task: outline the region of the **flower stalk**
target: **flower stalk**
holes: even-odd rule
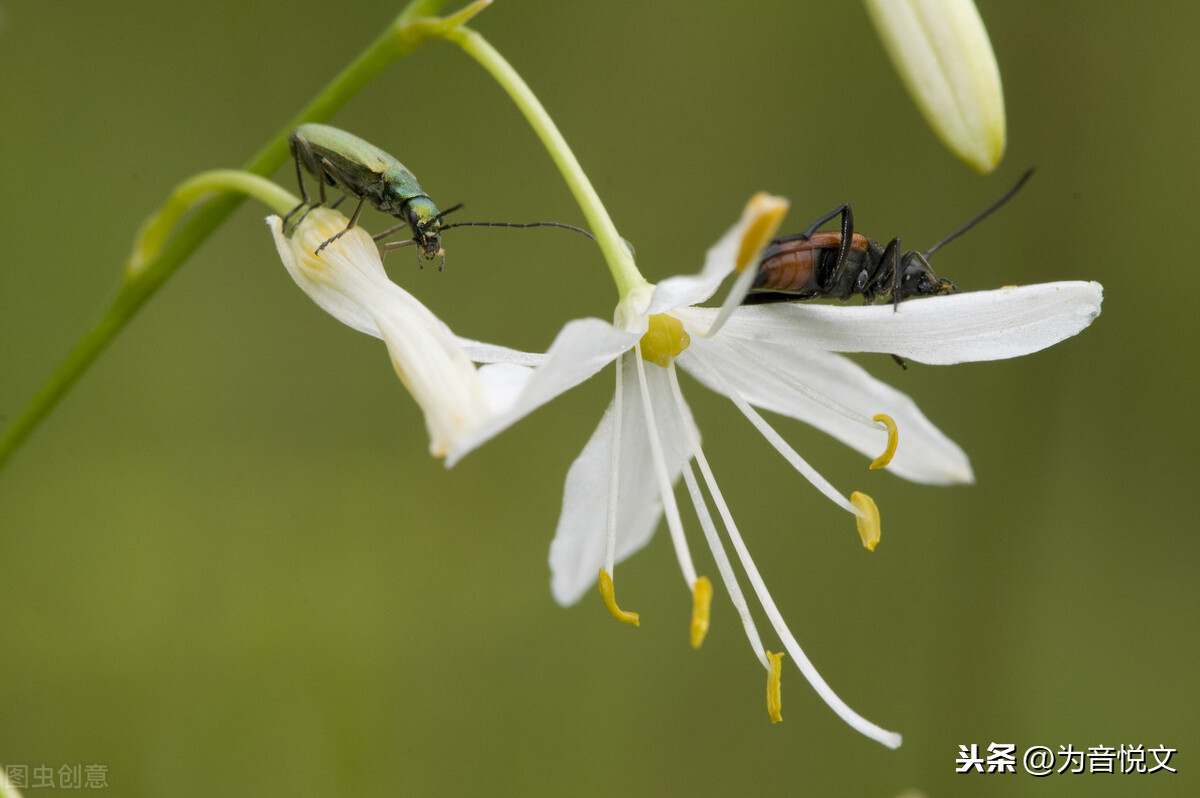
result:
[[[518,107],[548,151],[579,205],[594,235],[616,284],[618,292],[622,297],[648,284],[636,267],[632,256],[619,235],[599,196],[564,138],[543,106],[526,83],[505,59],[478,32],[460,26],[441,33],[441,37],[459,46],[493,76]]]

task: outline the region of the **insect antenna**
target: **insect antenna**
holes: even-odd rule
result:
[[[923,253],[926,259],[943,246],[969,230],[1003,205],[1012,198],[1035,171],[1031,168],[999,199],[965,224],[959,229],[935,244]]]
[[[462,222],[446,225],[441,228],[443,230],[456,227],[475,226],[521,228],[546,227],[553,227],[572,231],[581,234],[594,241],[594,237],[590,232],[578,227],[563,223],[542,221],[542,222],[521,223],[501,222]]]
[[[464,207],[464,203],[459,203],[444,210],[440,212],[425,224],[426,228],[441,220],[447,215]],[[451,227],[457,225],[450,225]]]

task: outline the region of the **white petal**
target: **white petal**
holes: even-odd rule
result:
[[[537,408],[590,377],[632,347],[639,335],[617,330],[609,323],[593,318],[573,320],[565,325],[538,366],[530,368],[513,361],[484,366],[480,371],[485,393],[485,400],[493,415],[489,421],[457,440],[447,458],[447,467],[451,466],[466,454]]]
[[[723,334],[749,339],[759,339],[799,347],[849,352],[854,351],[891,353],[920,362],[940,365],[1011,358],[1039,351],[1083,331],[1100,313],[1103,286],[1094,282],[1071,281],[971,292],[908,300],[894,313],[892,305],[842,306],[789,303],[743,307],[724,327]]]
[[[512,363],[524,366],[538,366],[546,359],[544,353],[531,353],[513,349],[500,345],[487,343],[459,337],[458,342],[470,359],[477,363]]]
[[[281,257],[295,280],[321,307],[351,327],[384,339],[396,372],[424,413],[432,455],[443,456],[456,438],[484,421],[487,415],[482,385],[474,367],[447,326],[415,298],[387,278],[373,241],[361,228],[353,229],[324,249],[319,259],[312,252],[347,223],[343,215],[319,208],[308,215],[294,239],[283,236],[279,217],[269,219]]]
[[[552,591],[555,599],[564,606],[574,603],[597,583],[598,571],[604,565],[613,431],[613,407],[611,403],[595,432],[569,470],[564,489],[563,506],[549,558],[552,574]],[[652,536],[663,508],[646,433],[643,407],[631,354],[627,354],[623,395],[618,502],[616,561],[621,561],[644,546]],[[664,457],[672,483],[678,479],[687,456],[685,423],[693,423],[676,412],[672,402],[664,402],[665,372],[655,366],[649,366],[652,400],[663,443]]]
[[[818,349],[780,345],[761,341],[737,342],[728,337],[728,332],[715,339],[693,339],[692,347],[677,359],[680,366],[714,390],[719,390],[703,368],[694,368],[692,358],[700,359],[721,374],[728,384],[754,406],[799,419],[831,435],[872,459],[883,453],[888,435],[874,424],[864,424],[830,408],[779,377],[778,372],[785,373],[811,390],[865,419],[882,412],[896,420],[900,433],[898,449],[887,470],[909,480],[933,484],[972,483],[973,476],[966,453],[928,420],[909,397],[878,380],[845,357]],[[739,343],[773,368],[766,368],[737,350]]]
[[[286,269],[300,288],[321,308],[347,326],[375,337],[381,337],[376,323],[357,298],[346,295],[345,282],[357,275],[362,286],[367,287],[379,278],[374,273],[373,262],[379,264],[378,270],[383,280],[387,280],[373,240],[368,248],[375,253],[373,261],[359,236],[351,232],[339,239],[339,247],[328,247],[319,261],[311,255],[319,245],[344,227],[346,220],[341,214],[322,208],[310,212],[296,237],[288,238],[282,232],[282,220],[277,216],[269,216],[267,220]]]

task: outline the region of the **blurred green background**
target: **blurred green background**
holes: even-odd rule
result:
[[[971,455],[979,484],[955,489],[916,486],[877,471],[818,431],[780,421],[787,438],[840,489],[869,491],[883,510],[884,542],[873,556],[862,551],[849,519],[793,473],[726,401],[685,383],[721,484],[784,615],[824,676],[853,707],[906,739],[892,752],[846,728],[785,661],[783,725],[767,722],[762,673],[723,594],[702,650],[687,646],[689,605],[665,531],[620,570],[621,604],[643,614],[640,630],[614,623],[594,593],[569,610],[552,602],[546,560],[566,473],[613,391],[610,371],[554,402],[451,470],[429,457],[421,417],[393,374],[382,346],[323,315],[285,275],[255,204],[243,207],[157,296],[0,475],[0,762],[29,765],[104,764],[111,795],[898,795],[1186,795],[1198,792],[1197,526],[1180,494],[1197,479],[1195,236],[1198,112],[1195,8],[1186,3],[1080,4],[980,3],[1002,69],[1009,117],[1009,152],[996,174],[982,179],[942,150],[903,91],[857,3],[672,3],[499,0],[475,24],[519,69],[560,126],[650,279],[691,271],[755,190],[790,196],[789,233],[841,202],[851,202],[860,231],[923,249],[985,207],[1031,165],[1039,171],[1010,206],[933,258],[936,269],[965,289],[1086,278],[1105,284],[1104,314],[1082,336],[1025,359],[944,368],[857,359],[908,394]],[[0,417],[11,420],[108,300],[137,226],[177,182],[202,169],[240,165],[397,13],[398,3],[6,3],[0,10],[0,150],[5,188],[0,226]],[[402,158],[442,206],[466,201],[465,219],[583,221],[537,140],[488,76],[451,46],[434,43],[389,69],[332,120]],[[610,315],[616,295],[595,247],[559,231],[462,230],[447,235],[444,273],[389,258],[390,273],[464,335],[542,350],[568,318]],[[1175,747],[1177,775],[954,775],[959,744]]]

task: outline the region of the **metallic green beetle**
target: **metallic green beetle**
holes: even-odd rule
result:
[[[419,246],[428,260],[444,255],[440,240],[443,214],[423,190],[414,175],[394,157],[357,136],[327,125],[309,123],[298,126],[289,139],[289,146],[295,158],[297,175],[303,198],[302,204],[289,213],[284,223],[302,208],[325,205],[325,184],[340,188],[346,195],[358,199],[358,204],[345,229],[321,244],[315,255],[355,226],[365,203],[401,220],[401,224],[388,233],[407,225],[413,230],[412,242]],[[304,183],[301,165],[317,176],[320,192],[319,203],[312,203]]]

